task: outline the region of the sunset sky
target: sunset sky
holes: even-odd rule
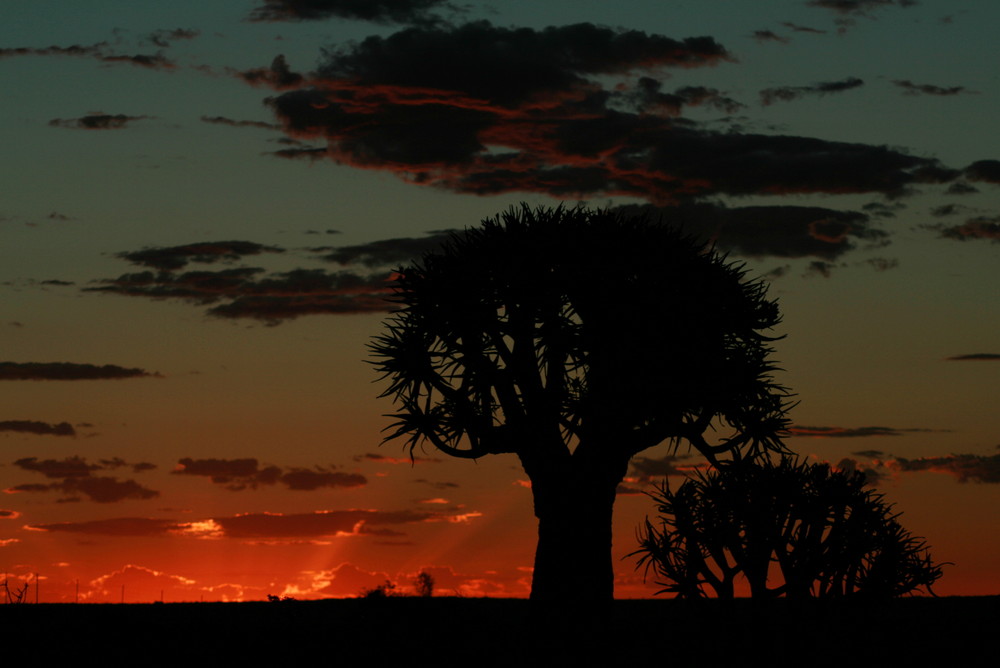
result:
[[[790,449],[811,460],[868,470],[907,528],[928,540],[935,560],[949,562],[937,594],[1000,594],[1000,188],[1000,97],[995,36],[1000,7],[994,0],[626,0],[615,2],[568,0],[235,0],[227,1],[37,0],[0,7],[0,111],[3,129],[0,224],[0,566],[16,583],[40,577],[41,601],[263,600],[268,594],[309,598],[350,596],[389,579],[406,586],[421,569],[433,574],[441,594],[527,596],[536,539],[530,489],[514,455],[457,461],[428,449],[412,462],[401,444],[378,445],[391,408],[364,357],[389,308],[382,299],[391,269],[437,244],[446,230],[463,229],[516,204],[618,206],[681,222],[768,282],[784,313],[776,347],[781,381],[796,394]],[[655,508],[643,491],[703,460],[662,446],[637,457],[615,506],[616,595],[648,596],[658,587],[635,570],[636,528]]]

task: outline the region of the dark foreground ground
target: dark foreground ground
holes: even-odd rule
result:
[[[949,666],[996,665],[1000,641],[1000,597],[912,598],[880,603],[834,602],[674,601],[670,600],[620,601],[601,609],[540,605],[524,600],[446,598],[283,602],[120,605],[0,605],[0,664],[46,666],[58,658],[112,665],[200,665],[449,666],[708,666],[934,666],[944,659]]]

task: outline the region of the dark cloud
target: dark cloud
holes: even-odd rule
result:
[[[77,522],[62,522],[58,523],[29,525],[29,529],[51,532],[60,532],[123,537],[143,537],[168,535],[182,526],[172,520],[147,518],[114,518],[110,519]]]
[[[639,456],[633,457],[630,463],[631,469],[628,477],[634,478],[636,482],[648,483],[655,479],[670,476],[683,476],[692,470],[693,466],[680,464],[681,462],[691,459],[691,455],[667,455],[661,458],[643,457]]]
[[[255,9],[249,18],[254,21],[318,20],[336,17],[337,18],[371,21],[378,23],[421,23],[435,20],[435,16],[431,12],[436,9],[456,9],[445,0],[263,0],[263,4]]]
[[[911,95],[924,94],[940,96],[950,96],[965,93],[976,93],[962,86],[947,87],[943,87],[927,84],[916,84],[908,80],[892,80],[892,83],[899,87],[904,89],[906,93]]]
[[[459,488],[461,486],[457,483],[446,481],[431,481],[421,478],[413,481],[416,483],[423,484],[433,487],[431,488],[442,490]]]
[[[178,463],[180,467],[171,472],[177,475],[188,475],[209,477],[213,483],[224,485],[232,491],[240,491],[246,489],[255,489],[260,485],[273,485],[278,479],[281,474],[281,469],[275,466],[268,466],[261,468],[257,459],[253,458],[231,459],[217,459],[213,458],[203,459],[181,458]]]
[[[955,182],[950,185],[946,192],[947,194],[956,195],[962,195],[978,193],[978,189],[965,182]]]
[[[159,492],[147,488],[132,480],[119,480],[113,477],[91,475],[96,471],[117,468],[128,465],[125,461],[117,458],[113,460],[103,460],[98,464],[88,463],[86,459],[78,456],[74,456],[59,460],[40,460],[36,457],[22,458],[13,463],[22,469],[39,473],[50,479],[61,479],[60,482],[45,484],[21,484],[9,489],[14,492],[34,492],[57,491],[72,495],[82,495],[97,503],[112,503],[130,499],[150,499],[159,496]],[[152,464],[136,464],[134,470],[147,470]],[[62,501],[78,500],[75,496]]]
[[[885,258],[878,257],[865,260],[865,263],[871,266],[876,271],[881,272],[896,268],[900,265],[898,259],[892,258]]]
[[[913,459],[898,458],[888,463],[889,468],[903,472],[929,471],[948,474],[954,476],[958,482],[1000,483],[1000,455],[985,456],[969,454],[960,454],[940,457],[932,457]]]
[[[284,248],[269,246],[247,241],[219,241],[195,243],[170,247],[152,247],[137,251],[119,253],[117,256],[139,266],[144,266],[166,271],[181,269],[191,262],[212,263],[219,261],[235,261],[247,256],[252,256],[264,253],[283,253]]]
[[[291,490],[310,491],[324,488],[357,487],[367,484],[367,480],[364,476],[354,473],[347,473],[322,469],[315,470],[300,468],[294,468],[281,475],[280,482],[285,485]]]
[[[0,58],[32,56],[65,56],[93,58],[101,62],[117,63],[122,62],[152,69],[173,69],[177,66],[161,53],[153,54],[137,54],[131,55],[115,53],[110,50],[110,45],[106,42],[100,42],[90,45],[52,46],[40,48],[32,47],[0,48]]]
[[[126,368],[109,364],[101,366],[94,365],[63,362],[43,363],[28,363],[0,362],[0,380],[79,380],[118,379],[144,377],[160,377],[159,373],[151,372],[137,368]]]
[[[1000,184],[1000,160],[983,160],[972,163],[964,170],[963,175],[970,180],[975,181],[980,181]]]
[[[159,497],[160,492],[145,487],[133,480],[119,480],[113,477],[85,477],[83,478],[71,478],[51,487],[67,493],[79,493],[98,503],[112,503],[130,499],[137,500],[145,500]]]
[[[813,28],[807,26],[803,26],[790,22],[782,22],[781,25],[797,32],[802,32],[816,34],[826,34],[827,31]]]
[[[898,436],[910,433],[943,433],[951,430],[946,430],[915,428],[897,428],[877,426],[871,426],[855,428],[793,425],[787,429],[791,436],[803,436],[823,438],[847,438],[870,437]]]
[[[0,519],[15,519],[20,517],[20,513],[14,510],[0,509]]]
[[[856,451],[851,453],[852,455],[869,458],[870,459],[879,459],[885,456],[884,452],[877,450],[864,450],[860,451]]]
[[[753,32],[753,38],[760,42],[772,41],[782,43],[790,43],[791,40],[785,37],[782,37],[770,30],[757,30]]]
[[[113,115],[100,113],[91,113],[84,117],[73,119],[54,119],[49,121],[49,126],[89,130],[122,129],[129,123],[133,121],[148,119],[148,116],[129,116],[122,114]]]
[[[841,14],[851,15],[866,16],[876,9],[893,6],[905,8],[914,6],[918,4],[916,0],[811,0],[808,4],[812,6],[829,9]]]
[[[1000,216],[992,218],[980,217],[967,220],[965,224],[938,228],[942,237],[961,241],[972,240],[990,240],[995,243],[1000,242]]]
[[[954,215],[967,208],[954,204],[948,204],[932,208],[930,214],[935,217],[945,217]]]
[[[871,202],[866,204],[861,207],[862,211],[869,215],[884,218],[892,218],[896,217],[898,211],[906,208],[906,205],[899,201],[889,204],[882,202]]]
[[[284,471],[276,466],[261,466],[256,458],[231,459],[202,459],[182,458],[179,462],[179,468],[172,472],[179,475],[191,475],[209,477],[213,483],[225,485],[230,491],[241,491],[247,489],[255,489],[260,485],[273,485],[280,482],[292,490],[309,491],[325,488],[346,488],[362,486],[368,483],[363,475],[334,471],[321,467],[310,469],[294,467]]]
[[[863,463],[851,458],[843,458],[835,465],[835,469],[849,473],[861,472],[865,477],[865,484],[872,486],[878,485],[891,477],[889,473],[883,465],[879,462],[874,465],[870,465]]]
[[[200,31],[196,29],[184,29],[178,28],[173,30],[163,29],[158,29],[149,34],[146,38],[155,45],[164,48],[168,48],[173,41],[194,39],[200,35]]]
[[[357,245],[328,248],[313,249],[322,254],[322,259],[344,265],[360,265],[371,268],[388,267],[397,267],[408,263],[428,252],[438,249],[451,236],[452,230],[432,232],[426,237],[408,237],[384,239]]]
[[[361,455],[357,455],[352,458],[354,462],[371,461],[375,461],[380,463],[397,464],[407,464],[411,465],[419,463],[440,463],[442,460],[436,458],[418,457],[414,456],[398,457],[392,457],[376,453],[365,453]]]
[[[840,211],[818,207],[781,206],[727,207],[719,205],[700,204],[677,207],[661,207],[629,205],[618,208],[627,215],[642,215],[679,227],[688,233],[713,244],[721,251],[756,257],[772,256],[794,258],[811,256],[831,260],[839,257],[853,249],[858,241],[881,242],[887,234],[871,226],[869,216],[859,212]]]
[[[161,53],[154,54],[114,55],[106,55],[99,58],[102,62],[122,62],[150,69],[156,69],[171,70],[176,68],[176,64],[168,59]]]
[[[235,75],[252,85],[266,86],[278,90],[293,88],[301,84],[304,80],[303,75],[293,72],[288,65],[284,55],[277,55],[269,67],[252,69],[243,71],[234,71]]]
[[[101,465],[87,464],[86,459],[78,456],[74,456],[59,460],[50,459],[40,460],[35,457],[23,458],[15,461],[14,465],[26,470],[37,472],[49,478],[63,478],[86,477],[93,471],[102,469]]]
[[[23,56],[87,56],[100,57],[108,47],[107,41],[91,45],[72,45],[67,47],[55,46],[40,48],[28,47],[6,48],[0,48],[0,58]]]
[[[43,435],[68,436],[76,436],[76,432],[72,425],[67,422],[63,422],[56,424],[51,424],[39,421],[19,420],[9,420],[7,421],[0,421],[0,433],[5,431]]]
[[[666,92],[650,70],[711,65],[731,59],[726,49],[710,38],[675,39],[633,31],[618,31],[586,24],[541,30],[500,28],[481,22],[453,28],[412,28],[327,50],[316,72],[300,86],[268,100],[290,138],[325,141],[326,147],[296,147],[278,153],[287,158],[327,159],[349,166],[387,171],[409,182],[464,193],[542,192],[556,197],[633,196],[662,205],[727,195],[777,195],[807,193],[878,193],[895,197],[909,193],[917,183],[947,183],[959,174],[932,159],[908,155],[898,149],[801,137],[712,131],[678,115],[684,107],[702,105],[732,113],[742,104],[713,89],[692,87]],[[859,80],[849,79],[805,88],[819,95],[859,85]],[[603,75],[627,75],[617,85]]]
[[[829,278],[837,265],[826,261],[811,261],[807,267],[806,271],[803,275],[806,277],[816,276],[820,276],[824,278]]]
[[[790,86],[771,88],[760,91],[760,99],[762,104],[766,106],[778,101],[792,101],[806,96],[815,95],[821,96],[853,89],[864,85],[864,80],[854,77],[850,77],[841,81],[822,82],[806,86],[800,86],[794,87]]]
[[[206,116],[202,116],[201,121],[208,123],[226,125],[234,127],[252,127],[264,129],[280,129],[279,125],[272,123],[259,121],[237,120],[221,116],[216,116],[212,117]]]
[[[355,45],[328,50],[316,74],[321,81],[338,84],[353,80],[375,86],[420,87],[442,91],[459,91],[477,98],[465,100],[470,106],[478,106],[487,101],[509,107],[531,102],[545,104],[550,93],[570,89],[580,92],[590,88],[586,75],[625,73],[635,69],[662,66],[694,67],[714,64],[731,58],[727,51],[709,36],[678,40],[634,30],[615,30],[586,23],[535,30],[527,28],[502,28],[481,20],[454,28],[409,28],[386,37],[372,36]]]
[[[974,353],[972,354],[968,354],[953,356],[946,358],[949,361],[989,361],[1000,360],[1000,354],[986,353]]]
[[[391,271],[370,272],[368,266],[360,273],[349,271],[328,272],[320,269],[302,269],[266,274],[262,268],[239,267],[215,271],[191,271],[179,273],[172,270],[183,268],[188,262],[230,261],[265,252],[284,252],[280,248],[239,241],[205,243],[121,253],[118,256],[139,265],[155,267],[160,270],[124,274],[114,279],[99,280],[100,286],[84,288],[84,291],[113,293],[121,295],[157,299],[179,299],[203,305],[215,304],[206,313],[214,317],[256,319],[272,325],[305,315],[383,312],[390,310],[391,304],[385,299],[390,293]],[[384,248],[407,245],[390,240]]]
[[[48,484],[21,484],[8,489],[13,492],[34,492],[57,491],[72,495],[81,494],[95,502],[102,503],[112,503],[128,500],[145,500],[158,497],[160,492],[145,487],[133,480],[119,480],[113,477],[88,476],[67,478],[60,482]],[[71,497],[60,501],[76,501],[79,497]]]
[[[741,103],[726,96],[716,89],[699,86],[687,86],[679,88],[671,93],[662,92],[662,82],[650,77],[640,77],[633,88],[616,91],[609,95],[608,102],[622,104],[644,114],[654,114],[666,116],[679,116],[684,107],[709,107],[728,114],[734,114],[746,107]]]

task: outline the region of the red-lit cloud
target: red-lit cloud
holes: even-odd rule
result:
[[[775,195],[801,193],[880,193],[898,197],[916,184],[949,182],[959,174],[932,159],[909,155],[891,148],[799,137],[708,131],[694,122],[675,118],[683,106],[709,105],[733,111],[741,104],[715,91],[690,87],[666,94],[651,75],[608,88],[594,77],[668,68],[709,66],[732,59],[726,50],[709,37],[680,40],[633,31],[621,32],[585,24],[540,30],[499,28],[482,21],[457,27],[411,28],[327,51],[317,71],[290,90],[285,75],[276,86],[287,91],[269,100],[289,137],[326,141],[327,147],[291,148],[282,155],[326,159],[361,168],[387,171],[414,183],[479,195],[531,190],[557,196],[629,195],[663,204],[724,195]],[[859,79],[784,89],[791,96],[837,92],[862,85]]]

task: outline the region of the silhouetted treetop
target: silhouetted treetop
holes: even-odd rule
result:
[[[411,447],[425,440],[449,455],[469,458],[541,447],[539,428],[544,428],[570,449],[580,442],[615,449],[626,457],[668,439],[684,439],[710,457],[739,447],[754,452],[781,449],[776,435],[784,426],[785,390],[772,381],[767,331],[779,322],[777,303],[766,298],[764,284],[745,280],[745,271],[673,228],[639,218],[623,218],[610,212],[563,208],[531,210],[524,205],[451,237],[440,250],[399,271],[394,299],[401,307],[372,346],[378,369],[392,382],[382,396],[392,396],[401,408],[389,438],[406,437]],[[736,431],[735,437],[710,443],[702,435],[717,416]]]
[[[525,204],[452,236],[440,249],[399,270],[392,299],[400,306],[371,345],[375,366],[389,384],[382,396],[393,398],[397,408],[386,440],[403,438],[411,450],[426,443],[451,456],[473,458],[496,453],[516,453],[531,482],[539,532],[532,595],[544,598],[611,598],[613,572],[610,560],[611,516],[616,491],[634,454],[661,443],[688,443],[714,462],[782,450],[787,392],[773,380],[767,331],[779,322],[778,308],[761,283],[746,280],[745,271],[667,224],[583,208],[532,209]]]

